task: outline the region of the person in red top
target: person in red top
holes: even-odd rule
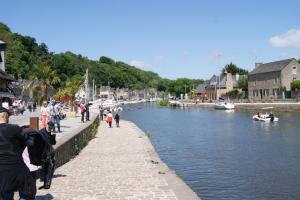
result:
[[[111,128],[112,126],[112,119],[113,117],[111,111],[108,112],[110,113],[108,113],[106,121],[109,123],[109,127]]]

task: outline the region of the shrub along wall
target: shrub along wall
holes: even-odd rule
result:
[[[62,138],[62,140],[59,140],[57,144],[54,146],[55,150],[56,168],[61,166],[79,154],[80,151],[87,145],[89,141],[95,137],[99,124],[99,115],[92,117],[91,122],[90,122],[86,124],[71,136],[67,138]]]

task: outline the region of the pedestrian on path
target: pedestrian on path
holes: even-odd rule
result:
[[[42,187],[38,188],[40,189],[44,188],[45,189],[49,189],[51,185],[52,181],[53,173],[54,175],[55,161],[54,157],[55,155],[54,150],[52,146],[56,144],[56,135],[52,133],[54,129],[54,125],[55,126],[53,122],[49,121],[47,124],[47,127],[43,128],[38,132],[42,135],[46,142],[46,144],[41,151],[41,152],[45,152],[44,161],[42,165],[42,174],[44,183]]]
[[[41,118],[42,124],[44,128],[46,127],[50,117],[50,110],[47,104],[47,101],[44,101],[42,106],[41,109]]]
[[[109,122],[109,126],[111,129],[112,125],[112,120],[113,116],[110,110],[108,114],[107,113],[107,117],[106,120],[108,124]]]
[[[100,121],[103,121],[104,111],[102,107],[100,107]]]
[[[14,190],[19,192],[20,199],[25,200],[34,200],[36,193],[36,188],[35,181],[32,177],[28,168],[23,161],[22,154],[26,146],[30,141],[28,135],[23,132],[23,128],[17,125],[8,124],[9,116],[9,111],[1,106],[0,109],[0,150],[1,148],[0,155],[0,199],[7,200],[13,200]]]
[[[61,109],[59,105],[57,104],[56,103],[55,99],[52,99],[51,102],[50,107],[50,111],[51,121],[55,124],[57,125],[58,132],[62,132],[60,130],[60,119],[59,115],[61,111]],[[55,133],[55,129],[54,127],[54,131]]]
[[[84,103],[80,103],[80,107],[79,105],[81,113],[81,120],[84,124],[84,116],[86,111],[86,107],[85,107]]]
[[[116,113],[115,118],[114,116],[116,123],[116,127],[119,127],[119,123],[120,117],[118,113]]]
[[[87,103],[85,104],[86,112],[85,110],[86,114],[86,121],[90,121],[89,116],[90,116],[89,109],[89,103]]]

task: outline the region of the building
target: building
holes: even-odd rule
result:
[[[255,63],[255,69],[250,72],[248,76],[248,95],[249,99],[257,100],[266,99],[283,99],[292,97],[291,86],[291,81],[300,79],[300,65],[295,58],[283,60],[267,63]]]
[[[206,89],[207,93],[207,98],[211,100],[216,100],[220,97],[231,91],[236,88],[237,88],[237,83],[239,78],[239,74],[235,74],[233,75],[230,73],[223,73],[219,76],[213,75],[211,79],[210,79]]]
[[[112,99],[116,98],[115,97],[115,94],[113,90],[110,86],[101,86],[100,89],[99,98],[103,100]]]
[[[129,98],[129,89],[127,88],[120,88],[122,89],[118,89],[116,90],[116,94],[118,101],[119,99],[122,100],[128,100]]]
[[[0,102],[2,106],[7,107],[7,106],[12,104],[12,99],[16,97],[15,96],[12,92],[9,86],[10,86],[11,82],[15,80],[14,78],[5,72],[5,55],[6,43],[0,40]]]
[[[196,97],[202,99],[207,99],[207,85],[205,84],[201,84],[197,86],[194,92],[195,96]]]

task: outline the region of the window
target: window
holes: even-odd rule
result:
[[[253,97],[257,97],[258,95],[258,90],[253,90]]]
[[[264,96],[269,96],[269,89],[264,89]]]
[[[267,80],[264,81],[264,86],[267,86]]]
[[[274,88],[273,91],[273,96],[277,97],[278,95],[279,97],[279,88]]]
[[[295,75],[297,74],[297,68],[298,67],[294,66],[292,68],[292,74]]]
[[[278,85],[279,83],[279,78],[275,78],[274,81],[274,85]]]
[[[256,86],[257,82],[255,80],[253,83],[254,88]]]

